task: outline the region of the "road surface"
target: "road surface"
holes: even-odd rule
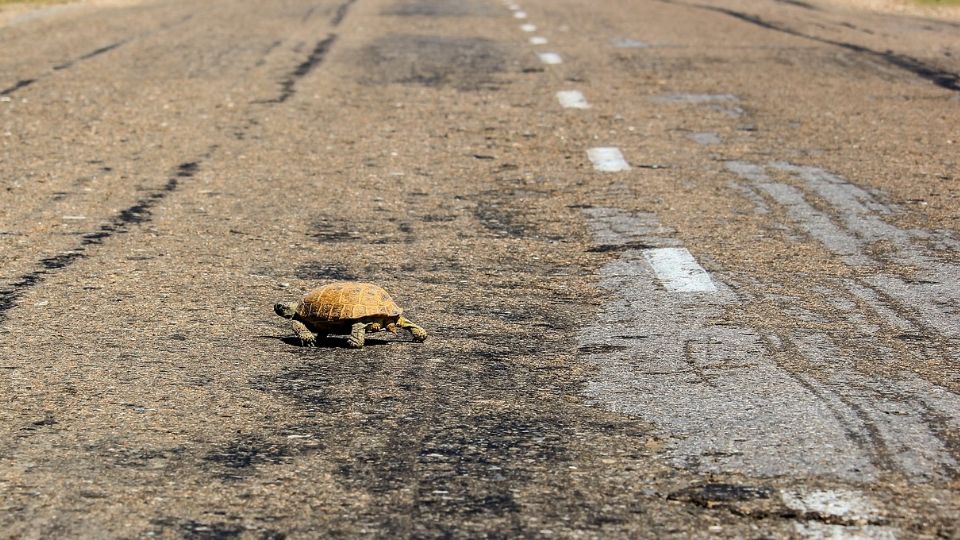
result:
[[[47,8],[0,28],[0,534],[9,538],[637,538],[646,537],[957,538],[960,494],[960,23],[954,20],[858,11],[818,0],[554,0],[147,1],[125,5]],[[345,279],[380,283],[430,335],[426,343],[373,335],[359,352],[335,336],[307,349],[272,309],[320,283]]]

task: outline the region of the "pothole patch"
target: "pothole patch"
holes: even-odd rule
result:
[[[381,38],[361,50],[357,64],[361,69],[361,82],[374,85],[401,84],[417,85],[439,88],[451,87],[461,91],[484,91],[497,90],[504,82],[497,76],[506,70],[508,54],[502,47],[493,41],[481,38],[416,35],[389,35]]]

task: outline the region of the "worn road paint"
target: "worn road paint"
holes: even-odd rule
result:
[[[692,133],[687,135],[690,139],[702,145],[710,145],[722,143],[718,134],[713,132],[699,132],[697,133]]]
[[[873,502],[868,499],[862,492],[842,489],[828,489],[826,490],[789,490],[781,492],[781,497],[786,507],[797,512],[802,516],[810,514],[852,522],[864,522],[875,521],[880,517],[880,513]]]
[[[808,365],[817,366],[819,376],[801,375],[810,390],[816,392],[850,434],[856,434],[874,462],[903,473],[912,478],[948,478],[960,463],[951,455],[949,439],[943,439],[941,422],[954,428],[960,424],[960,419],[952,420],[960,407],[960,397],[906,372],[899,373],[896,380],[865,375],[854,367],[850,354],[843,350],[838,341],[823,333],[797,333],[790,340]],[[889,352],[874,350],[871,354],[890,356]],[[855,336],[849,336],[850,341],[856,341]],[[896,362],[891,357],[888,365]]]
[[[521,11],[515,11],[514,14],[513,14],[515,18],[520,19],[525,19],[527,18],[527,14],[525,12]]]
[[[830,538],[839,540],[868,538],[879,540],[893,540],[897,538],[898,530],[894,528],[867,524],[883,521],[883,513],[862,492],[844,489],[809,490],[802,489],[781,491],[781,499],[786,507],[796,513],[798,519],[808,519],[795,523],[795,530],[800,537],[814,539]]]
[[[624,158],[620,150],[615,147],[597,147],[588,149],[587,154],[595,169],[602,172],[614,172],[631,170]]]
[[[646,252],[681,247],[673,231],[660,225],[655,215],[596,207],[583,210],[597,247],[606,252],[619,251],[622,255],[600,268],[600,285],[610,296],[594,322],[582,328],[578,338],[580,354],[598,367],[584,392],[599,405],[653,422],[669,442],[667,451],[675,465],[705,472],[732,472],[762,476],[817,475],[865,483],[889,472],[922,481],[951,478],[960,465],[952,454],[949,433],[960,428],[960,396],[909,371],[871,376],[856,366],[872,342],[866,334],[853,335],[852,348],[821,331],[763,332],[746,325],[715,324],[720,317],[738,309],[739,298],[721,282],[711,278],[718,291],[707,295],[682,295],[659,286]],[[791,507],[805,515],[855,522],[870,512],[856,494],[818,491],[788,494]],[[859,277],[850,293],[841,292],[846,280],[836,281],[841,290],[821,292],[859,329],[878,318],[860,313],[871,305],[886,306],[895,299],[877,294],[867,281]],[[879,345],[867,352],[887,365],[896,366],[896,352]],[[790,300],[768,298],[769,303],[784,302],[779,308],[805,316]],[[763,182],[762,169],[741,164],[742,173]],[[888,323],[909,329],[914,320],[893,319]]]
[[[647,48],[651,46],[647,43],[638,40],[627,38],[614,38],[612,41],[613,46],[617,48]]]
[[[521,30],[525,32],[534,32],[538,29],[535,25],[531,24],[524,24],[520,26]]]
[[[543,45],[548,43],[548,40],[544,37],[538,36],[534,36],[529,39],[529,43],[533,45]]]
[[[716,292],[717,289],[709,275],[697,262],[686,248],[656,248],[643,251],[644,258],[648,261],[663,286],[670,291],[686,293],[705,292]]]
[[[811,540],[897,540],[899,530],[888,526],[868,525],[841,525],[812,520],[804,522],[794,522],[794,529],[798,537]]]
[[[682,93],[674,93],[670,94],[664,94],[654,97],[654,101],[665,103],[688,103],[692,104],[703,105],[711,109],[733,118],[739,117],[743,115],[745,111],[739,106],[739,98],[732,94],[704,94]]]
[[[775,162],[764,165],[731,160],[724,165],[739,177],[742,189],[755,194],[786,212],[787,224],[804,238],[819,244],[844,264],[858,266],[856,277],[819,280],[821,285],[808,291],[812,298],[833,307],[832,314],[805,312],[789,300],[780,300],[779,309],[821,324],[825,328],[847,325],[845,333],[807,331],[781,335],[795,358],[816,369],[814,373],[795,373],[795,377],[820,399],[872,463],[885,470],[892,470],[914,479],[949,478],[960,465],[960,461],[951,452],[952,440],[944,435],[946,429],[960,429],[960,396],[905,370],[883,378],[858,365],[858,359],[867,358],[881,366],[912,365],[958,358],[956,350],[948,341],[960,337],[954,306],[960,305],[960,266],[930,251],[934,233],[903,228],[882,218],[898,214],[897,207],[886,204],[871,192],[819,168]],[[913,269],[909,280],[889,269],[891,263]],[[776,181],[768,169],[793,177],[790,184]],[[894,350],[880,336],[896,336],[901,345]],[[942,236],[936,240],[948,246],[953,238]],[[877,244],[887,247],[878,253],[874,248]]]
[[[560,91],[556,93],[559,103],[565,108],[587,109],[591,107],[581,92],[574,90],[570,90],[568,91]]]
[[[544,53],[539,53],[538,55],[540,59],[544,64],[553,65],[562,63],[562,59],[559,54],[551,52]]]
[[[727,472],[763,476],[806,475],[831,476],[853,481],[870,481],[878,472],[861,442],[862,432],[849,432],[828,404],[793,373],[780,365],[760,334],[751,328],[714,324],[724,311],[736,305],[737,297],[719,282],[716,294],[689,295],[663,290],[641,250],[629,246],[679,247],[673,231],[662,226],[653,214],[635,214],[616,209],[595,207],[583,210],[597,246],[622,250],[620,257],[600,269],[600,285],[611,297],[601,308],[595,321],[582,328],[578,338],[581,354],[597,367],[584,392],[598,404],[617,412],[635,415],[655,424],[667,442],[667,452],[674,466],[706,472]]]
[[[783,207],[793,225],[849,265],[860,266],[863,271],[870,271],[860,280],[877,293],[881,293],[900,306],[899,313],[913,312],[926,328],[950,339],[960,339],[960,327],[952,305],[960,305],[960,290],[954,285],[960,282],[960,265],[937,256],[927,247],[933,239],[930,232],[904,229],[882,218],[899,212],[895,207],[884,204],[868,191],[820,168],[778,162],[762,165],[740,161],[727,161],[726,168],[748,182],[748,187],[768,197]],[[880,269],[886,261],[916,269],[916,273],[910,280]],[[792,176],[799,185],[776,182],[766,173],[768,167]],[[870,252],[878,244],[890,246],[881,257]],[[936,239],[947,246],[956,241],[948,235]]]
[[[681,93],[673,93],[671,94],[663,94],[655,97],[654,100],[661,102],[674,102],[698,104],[718,102],[738,101],[737,96],[730,94],[703,94]]]

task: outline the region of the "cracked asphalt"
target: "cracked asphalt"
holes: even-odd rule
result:
[[[0,360],[0,536],[7,538],[959,538],[960,490],[960,18],[872,12],[831,0],[610,0],[588,3],[565,0],[276,0],[149,0],[43,7],[0,20]],[[272,307],[336,279],[379,283],[430,336],[425,343],[374,333],[361,351],[349,349],[341,335],[304,348]]]

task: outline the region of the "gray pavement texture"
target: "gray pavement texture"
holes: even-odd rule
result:
[[[960,538],[960,189],[956,146],[960,140],[960,24],[951,19],[866,11],[830,1],[349,0],[120,0],[44,8],[0,21],[0,447],[0,538]],[[370,334],[363,350],[351,350],[341,335],[304,348],[272,306],[334,279],[371,281],[385,287],[430,338]],[[557,92],[574,92],[576,106],[565,108]]]

